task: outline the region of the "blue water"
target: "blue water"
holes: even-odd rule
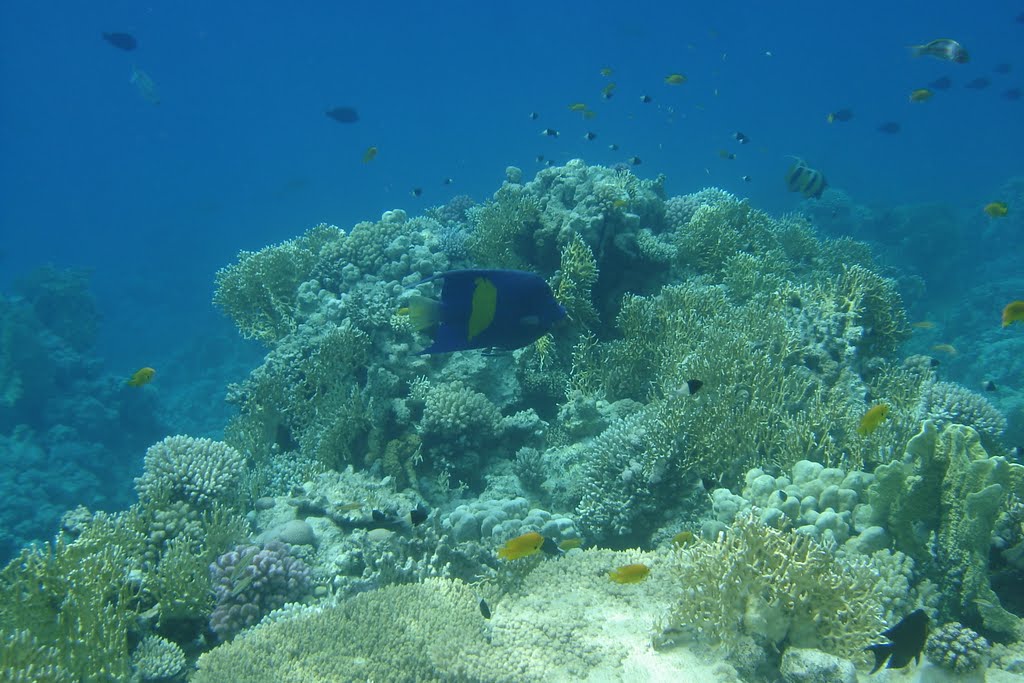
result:
[[[243,378],[259,356],[210,305],[214,273],[243,249],[253,250],[290,237],[321,221],[347,227],[397,207],[414,214],[463,193],[482,201],[499,186],[508,164],[535,173],[538,154],[558,164],[575,157],[607,166],[640,156],[635,172],[645,178],[665,174],[670,196],[716,184],[775,214],[796,209],[803,198],[787,192],[782,179],[792,154],[804,158],[859,204],[881,207],[941,202],[946,225],[920,224],[908,235],[892,220],[851,228],[933,282],[937,292],[958,275],[982,280],[979,262],[1002,255],[1008,273],[1020,238],[997,234],[980,247],[974,237],[991,226],[980,210],[1013,175],[1022,175],[1024,101],[1003,98],[1005,90],[1024,87],[1024,4],[1006,2],[964,3],[933,3],[546,3],[303,3],[297,11],[276,3],[3,3],[0,15],[0,292],[42,264],[89,269],[99,315],[98,339],[86,355],[101,367],[92,377],[124,378],[145,364],[159,368],[157,382],[134,395],[156,403],[157,425],[122,424],[134,413],[125,407],[113,421],[137,439],[92,436],[87,458],[102,472],[115,463],[118,475],[86,503],[111,504],[129,501],[145,445],[170,432],[217,432],[225,383]],[[906,46],[948,35],[972,52],[968,65],[911,57]],[[948,74],[954,85],[925,103],[909,103],[909,91]],[[153,78],[161,102],[151,105],[130,81],[133,65]],[[139,42],[134,52],[119,50],[100,38],[103,31],[131,32]],[[323,114],[333,106],[356,106],[362,119],[354,124],[337,123]],[[53,405],[42,405],[28,420],[39,433],[54,427]],[[910,264],[913,240],[931,241],[938,255]],[[918,316],[930,315],[954,294],[944,301],[908,300]],[[828,125],[827,112],[852,107],[854,120]],[[589,122],[567,107],[582,101],[598,113]],[[55,511],[83,492],[53,493]],[[964,83],[984,75],[993,83],[983,90],[966,89]],[[875,131],[886,120],[902,123],[897,136]],[[667,86],[662,79],[675,71],[688,76],[684,85]],[[609,79],[618,84],[612,100],[599,97]],[[371,144],[380,150],[372,163],[360,161]],[[71,403],[85,389],[62,388]],[[5,471],[7,488],[26,488]],[[741,147],[732,136],[738,130],[751,140]],[[558,139],[540,135],[548,127],[561,131]],[[1001,62],[1012,66],[1006,75],[992,71]]]

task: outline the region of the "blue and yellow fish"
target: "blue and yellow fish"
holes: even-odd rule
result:
[[[545,334],[557,323],[566,318],[566,311],[556,300],[547,282],[533,273],[511,270],[457,270],[440,274],[424,280],[421,284],[437,279],[443,279],[440,302],[415,294],[399,312],[407,314],[416,329],[429,332],[434,342],[420,353],[425,354],[483,348],[516,349],[530,344]]]

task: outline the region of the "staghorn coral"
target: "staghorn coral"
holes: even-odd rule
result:
[[[660,625],[655,643],[684,634],[700,642],[729,649],[749,636],[763,647],[787,642],[792,647],[813,647],[848,658],[862,658],[864,646],[884,627],[876,574],[868,564],[845,564],[808,537],[766,527],[750,515],[743,515],[715,542],[701,542],[675,550],[668,567],[681,589],[678,599]]]
[[[245,459],[238,451],[222,442],[179,435],[166,438],[148,449],[145,456],[143,475],[136,479],[136,489],[142,502],[157,500],[184,501],[203,509],[209,509],[217,502],[230,504],[242,475]]]

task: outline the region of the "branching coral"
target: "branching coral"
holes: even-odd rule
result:
[[[923,384],[916,415],[919,421],[932,420],[939,429],[948,424],[959,424],[971,427],[978,432],[986,449],[997,453],[1002,449],[999,440],[1007,426],[1006,418],[985,397],[958,384],[950,382],[931,381]]]
[[[344,233],[336,227],[321,224],[298,238],[254,252],[241,251],[237,263],[221,269],[216,274],[216,290],[213,300],[234,322],[244,336],[270,344],[275,343],[294,330],[298,322],[296,315],[296,297],[299,285],[308,279],[313,267],[326,245],[344,239]]]
[[[815,647],[847,658],[863,657],[862,649],[884,626],[875,572],[867,565],[846,565],[806,536],[768,528],[749,515],[740,517],[716,542],[702,542],[676,550],[670,566],[680,587],[680,599],[663,622],[656,640],[680,632],[705,643],[728,649],[747,635],[762,645],[777,645],[784,642],[797,647]]]
[[[484,206],[471,208],[467,213],[474,227],[466,240],[469,254],[478,267],[507,268],[522,268],[527,264],[523,257],[531,252],[530,241],[540,218],[539,208],[535,199],[523,190],[522,186],[506,184]]]

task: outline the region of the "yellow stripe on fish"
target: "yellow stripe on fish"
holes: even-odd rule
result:
[[[801,192],[806,198],[819,198],[828,185],[824,175],[819,171],[811,168],[801,159],[796,159],[794,163],[786,173],[785,180],[790,192]]]
[[[475,287],[472,295],[470,316],[468,322],[468,334],[467,339],[471,340],[488,328],[494,319],[497,305],[497,289],[493,283],[486,278],[480,277],[475,280]]]

